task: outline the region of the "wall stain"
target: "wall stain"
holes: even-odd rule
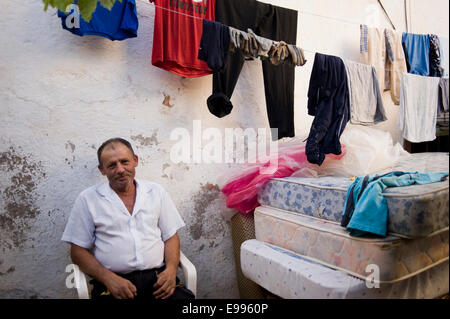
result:
[[[10,176],[9,182],[1,194],[4,205],[3,210],[0,214],[0,248],[4,251],[8,249],[23,248],[27,233],[30,229],[30,222],[41,213],[35,203],[36,194],[35,193],[38,181],[46,176],[43,171],[41,162],[35,162],[28,156],[19,155],[13,147],[10,147],[8,151],[0,153],[0,170],[4,176]]]
[[[165,178],[172,179],[172,176],[166,175],[168,174],[164,172],[165,169],[170,168],[170,164],[166,163],[164,163],[162,169],[163,175],[160,177]]]
[[[3,273],[1,272],[0,271],[0,276],[3,276],[11,273],[15,271],[15,267],[13,266],[11,266],[7,271]]]
[[[200,191],[193,196],[192,199],[194,202],[194,214],[195,212],[193,223],[189,226],[189,230],[191,235],[194,240],[200,239],[203,235],[203,225],[207,209],[211,205],[214,200],[218,198],[221,192],[219,186],[208,183],[205,185],[201,184]],[[213,235],[217,237],[217,233]]]
[[[66,150],[70,149],[71,153],[73,154],[75,150],[76,146],[70,140],[65,144],[65,148]],[[67,158],[65,158],[65,160],[66,164],[70,166],[71,169],[73,169],[73,165],[75,161],[75,155],[72,155],[72,157],[71,161]]]
[[[169,95],[165,95],[167,94],[163,93],[164,97],[164,99],[162,103],[164,105],[170,108],[171,108],[175,105],[174,104],[170,104],[170,102],[171,96]]]
[[[74,144],[70,141],[69,141],[65,144],[65,148],[68,149],[70,146],[70,148],[72,152],[72,154],[75,150],[75,146],[76,148],[75,144]]]
[[[141,134],[136,136],[131,136],[131,139],[136,142],[139,142],[140,144],[140,145],[144,146],[159,145],[160,143],[157,138],[157,132],[156,132],[150,137],[145,137]]]

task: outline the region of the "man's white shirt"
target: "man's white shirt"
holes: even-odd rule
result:
[[[85,190],[77,197],[62,237],[62,240],[87,249],[93,248],[93,255],[104,267],[114,272],[125,274],[137,270],[142,270],[158,268],[164,265],[164,242],[172,237],[185,224],[168,193],[158,184],[152,182],[136,180],[136,199],[132,214],[129,213],[123,202],[107,182],[93,186]]]

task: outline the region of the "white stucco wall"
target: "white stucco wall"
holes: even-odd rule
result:
[[[210,93],[212,82],[211,76],[197,79],[185,79],[154,67],[150,63],[152,46],[154,7],[145,0],[137,0],[139,23],[138,38],[117,42],[97,37],[78,37],[62,29],[54,9],[44,12],[41,0],[29,0],[21,4],[12,0],[3,0],[0,15],[0,112],[0,298],[74,298],[76,291],[65,288],[65,266],[70,263],[68,246],[60,241],[73,201],[81,190],[103,180],[96,167],[96,150],[103,141],[111,137],[121,136],[131,141],[140,157],[139,178],[152,180],[164,186],[172,196],[187,225],[180,233],[183,251],[196,265],[198,273],[198,297],[203,298],[238,298],[229,223],[222,218],[220,210],[226,210],[224,199],[218,188],[219,175],[232,171],[232,164],[174,164],[170,158],[170,151],[175,142],[170,140],[170,132],[179,127],[192,131],[193,120],[201,120],[203,128],[216,127],[222,131],[226,128],[267,128],[262,72],[259,61],[246,63],[233,97],[234,109],[231,115],[223,119],[216,118],[209,113],[205,102]],[[307,50],[308,65],[296,70],[295,119],[297,137],[305,139],[312,121],[306,110],[306,94],[315,51],[357,60],[359,49],[359,23],[391,27],[375,0],[301,0],[263,1],[299,11],[298,45]],[[425,10],[425,0],[412,0],[412,31],[448,35],[448,1],[434,0],[443,10]],[[395,127],[398,111],[386,93],[385,104],[390,120],[376,127],[391,132],[395,140],[401,139]],[[403,1],[389,1],[389,8],[399,23],[398,30],[405,30]],[[317,15],[337,18],[326,19]],[[423,18],[423,11],[430,12]]]

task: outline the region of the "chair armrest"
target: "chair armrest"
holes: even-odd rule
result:
[[[180,266],[183,272],[187,289],[191,290],[196,297],[197,281],[197,274],[195,266],[190,261],[180,250]]]

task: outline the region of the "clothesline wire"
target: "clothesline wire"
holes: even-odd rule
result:
[[[345,20],[345,19],[331,17],[317,14],[309,12],[303,11],[298,11],[299,14],[302,14],[315,16],[323,18],[337,21],[345,23],[354,25],[358,25],[358,26],[362,24],[354,21]],[[160,6],[155,4],[155,7],[171,12],[189,17],[201,20],[203,20],[203,18],[184,13],[170,9],[166,7]]]
[[[343,19],[339,18],[337,18],[326,16],[321,15],[309,12],[301,11],[299,11],[299,14],[302,14],[315,16],[323,18],[337,21],[349,24],[356,25],[360,25],[364,23],[360,23]]]
[[[354,21],[346,20],[344,19],[331,17],[318,14],[304,11],[298,11],[299,14],[310,15],[341,22],[354,25],[360,25],[363,23],[359,23]],[[155,7],[172,12],[178,14],[194,18],[196,19],[203,20],[203,18],[202,18],[188,14],[173,10],[166,7],[163,7],[155,4]]]
[[[164,7],[160,6],[155,4],[155,7],[168,11],[174,13],[182,15],[193,18],[201,20],[203,20],[203,18],[194,16],[192,15],[187,14],[177,11]]]
[[[404,71],[400,70],[395,70],[387,69],[383,67],[379,67],[372,65],[369,66],[371,66],[378,70],[382,70],[382,69],[387,72],[404,73]],[[305,52],[312,53],[312,54],[321,53],[319,52],[305,49],[301,49]],[[362,64],[368,65],[370,64],[361,63],[363,62],[354,61],[350,60],[350,61]],[[348,59],[343,59],[346,60]]]

